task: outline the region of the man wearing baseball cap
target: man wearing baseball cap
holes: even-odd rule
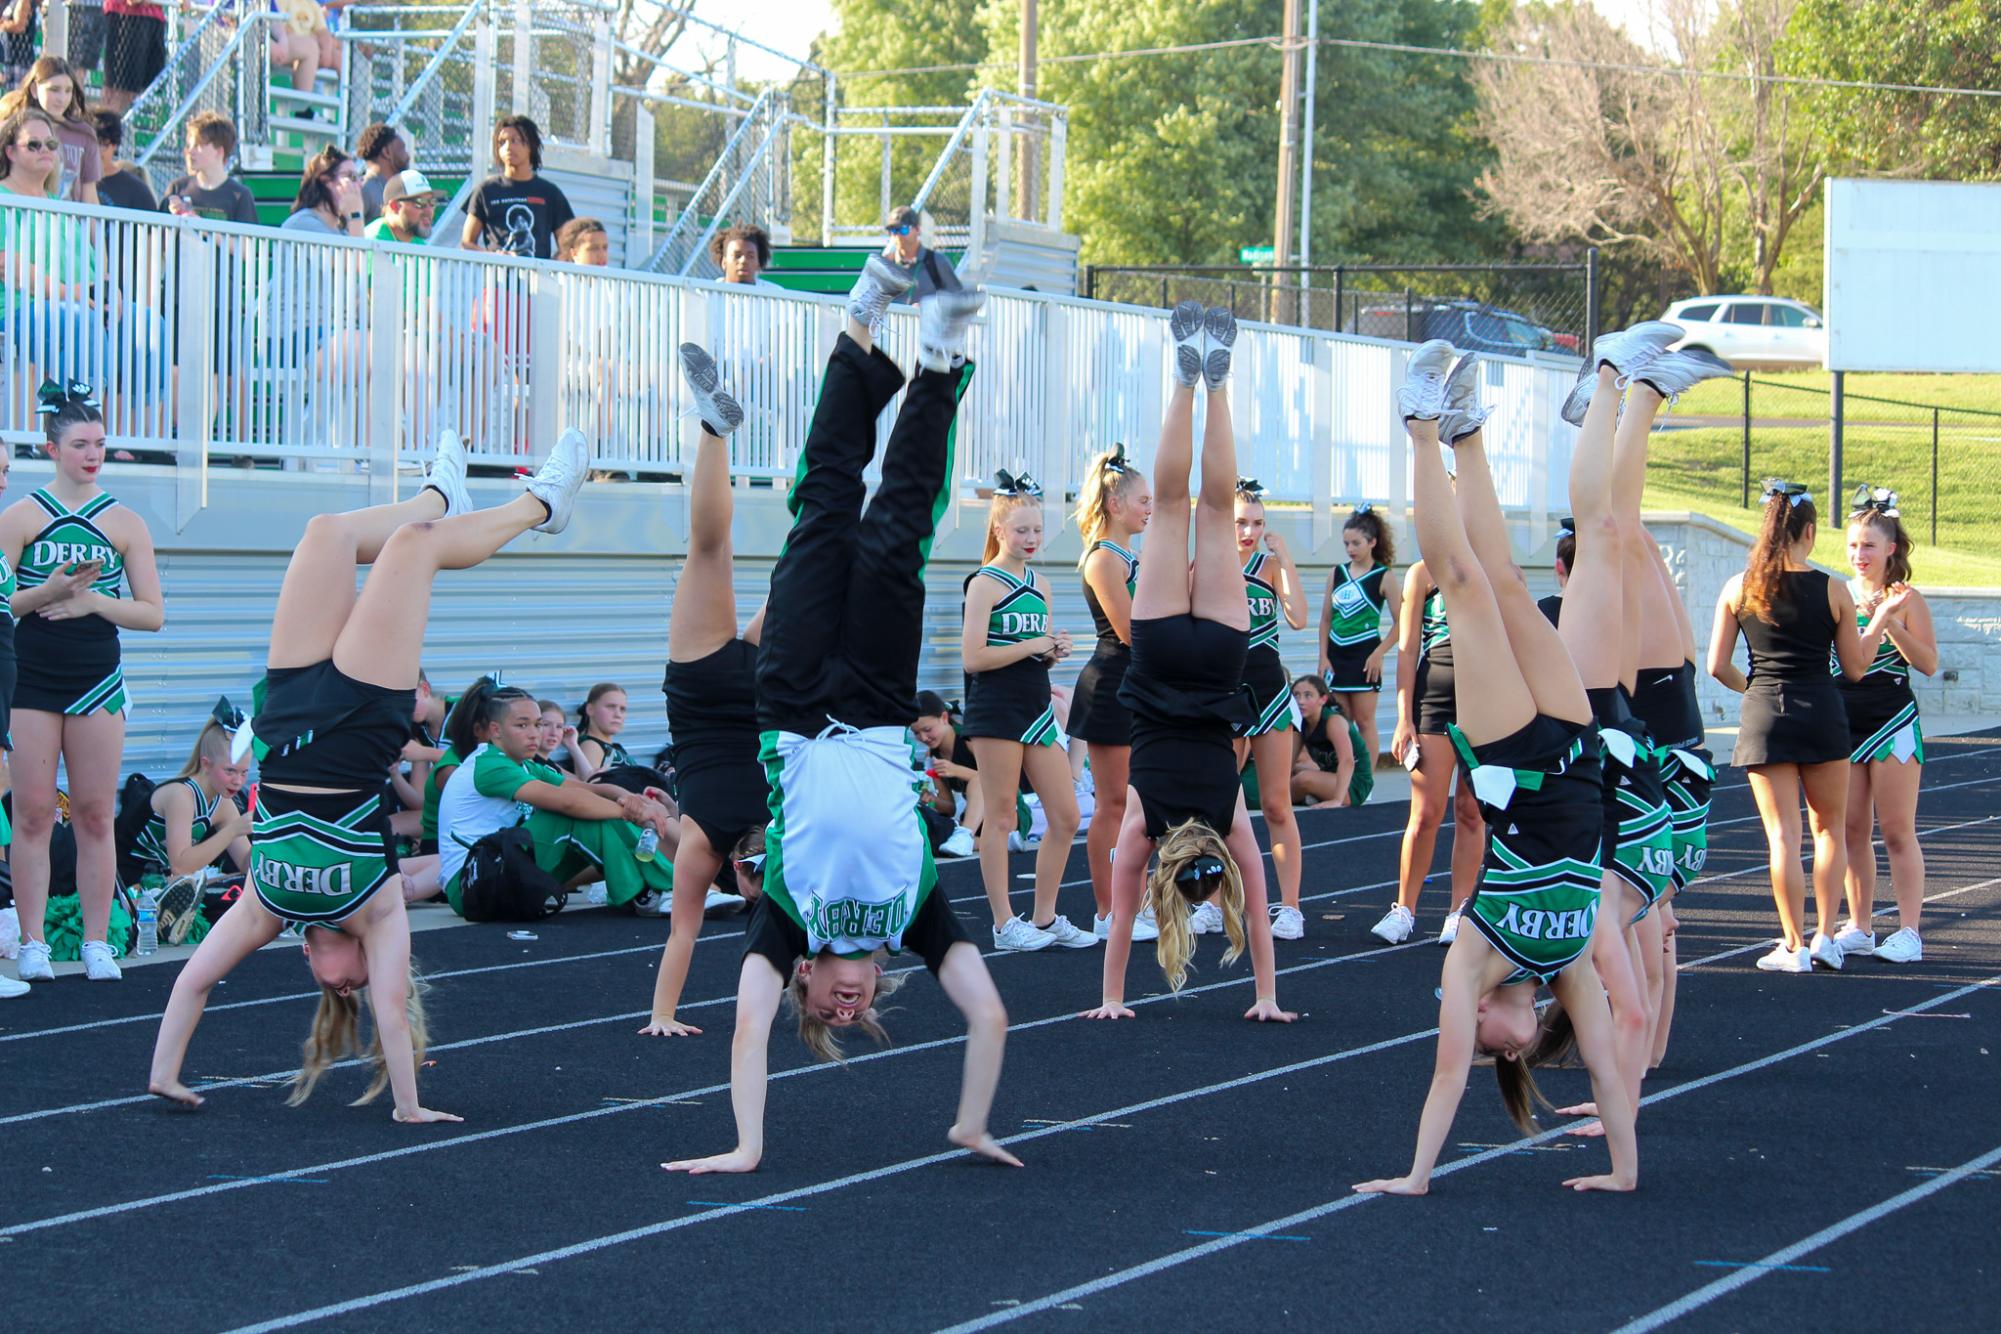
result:
[[[408,244],[424,244],[429,237],[441,198],[422,172],[411,167],[389,176],[383,185],[383,214],[364,228],[364,237]]]

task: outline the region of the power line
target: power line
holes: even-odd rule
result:
[[[1358,39],[1320,38],[1317,45],[1347,49],[1499,63],[1596,70],[1652,77],[1676,77],[1829,89],[2001,98],[2001,88],[1988,89],[1714,70],[1693,70],[1682,66],[1599,61],[1511,52],[1499,52]],[[1265,47],[1278,52],[1286,45],[1280,35],[1040,57],[1037,65],[1097,62],[1191,54],[1247,47]],[[1008,61],[987,61],[838,72],[840,77],[849,79],[937,73],[967,73],[1014,68]]]

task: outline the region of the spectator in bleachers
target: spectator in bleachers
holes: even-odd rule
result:
[[[19,210],[5,209],[0,241],[9,286],[0,288],[0,315],[27,361],[28,383],[37,383],[43,374],[68,378],[93,378],[98,371],[104,326],[101,316],[90,306],[98,276],[97,258],[84,223],[75,217],[51,216],[45,226],[23,227]],[[0,199],[17,196],[44,199],[57,197],[60,145],[52,118],[38,108],[26,107],[0,123]]]
[[[364,225],[363,235],[372,239],[422,246],[430,236],[441,195],[421,172],[409,168],[391,176],[379,191],[382,204],[380,216]],[[369,180],[364,176],[362,186],[365,195]]]
[[[66,50],[62,54],[80,75],[98,69],[102,61],[105,43],[105,12],[101,0],[67,0],[68,37]]]
[[[100,201],[108,206],[149,213],[158,211],[158,202],[144,174],[136,168],[118,161],[117,154],[122,145],[124,129],[122,117],[116,112],[100,109],[93,114],[100,164],[100,176],[96,186]]]
[[[906,298],[913,303],[934,292],[942,290],[959,290],[963,285],[952,264],[927,245],[925,238],[930,229],[930,217],[907,205],[900,205],[890,210],[884,227],[895,249],[895,262],[916,272],[917,281]]]
[[[563,262],[593,267],[609,266],[609,237],[603,222],[594,218],[580,217],[563,224],[556,233],[556,259]]]
[[[359,237],[364,229],[361,201],[360,169],[355,159],[336,146],[328,144],[307,162],[292,206],[293,211],[280,228],[313,234]]]
[[[276,0],[281,19],[270,27],[270,60],[274,72],[281,67],[290,70],[290,88],[299,91],[313,92],[318,71],[323,68],[338,68],[339,47],[328,26],[326,11],[318,0]],[[313,119],[313,112],[309,107],[303,114],[305,119]]]
[[[466,249],[482,249],[528,258],[550,259],[555,256],[555,232],[576,215],[561,189],[538,174],[542,165],[541,135],[534,121],[524,115],[502,117],[494,129],[493,152],[501,172],[483,181],[474,193],[461,239]]]
[[[9,89],[25,78],[37,56],[39,45],[39,0],[5,0],[0,5],[0,77]]]
[[[237,148],[237,133],[232,120],[218,112],[200,112],[187,121],[184,159],[188,171],[169,185],[162,203],[163,210],[182,216],[195,216],[216,221],[256,224],[258,220],[254,197],[243,183],[227,174],[229,163]]]
[[[99,203],[97,184],[102,172],[95,127],[87,113],[79,79],[64,59],[48,54],[35,60],[19,87],[0,98],[0,120],[33,106],[47,114],[55,128],[60,145],[56,198],[87,204]]]
[[[761,273],[770,263],[771,245],[768,233],[762,228],[753,224],[740,224],[719,231],[712,240],[710,248],[711,257],[721,271],[724,283],[770,288],[777,286],[761,277]]]
[[[166,20],[162,6],[145,0],[104,0],[105,28],[105,91],[102,101],[107,108],[124,114],[135,99],[163,70],[166,59]]]
[[[364,164],[362,192],[365,223],[373,224],[385,210],[385,193],[388,180],[411,168],[411,156],[408,144],[396,129],[382,122],[365,127],[357,141],[354,155]]]

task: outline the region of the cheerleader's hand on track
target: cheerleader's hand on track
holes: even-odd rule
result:
[[[1132,1019],[1136,1017],[1135,1012],[1118,1001],[1109,1001],[1093,1009],[1081,1012],[1080,1017],[1087,1019],[1102,1020]]]
[[[684,1023],[670,1017],[665,1019],[655,1018],[645,1027],[637,1031],[640,1036],[678,1037],[703,1034],[699,1027]]]
[[[1297,1020],[1297,1013],[1280,1009],[1275,1000],[1259,999],[1244,1015],[1244,1019],[1262,1022],[1274,1022],[1289,1023]]]

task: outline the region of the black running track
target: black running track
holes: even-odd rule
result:
[[[926,979],[905,990],[890,1021],[897,1045],[839,1068],[814,1065],[781,1023],[773,1038],[765,1165],[750,1177],[668,1175],[657,1164],[734,1143],[726,1086],[740,919],[709,923],[687,989],[699,1039],[640,1039],[663,923],[570,912],[518,943],[495,926],[422,933],[417,948],[435,983],[426,1103],[465,1115],[464,1126],[400,1127],[383,1104],[350,1109],[362,1071],[337,1070],[303,1109],[282,1101],[313,1003],[291,951],[261,953],[221,987],[190,1055],[190,1082],[210,1085],[205,1110],[181,1113],[140,1093],[173,967],[134,968],[118,987],[64,980],[0,1007],[0,1294],[13,1328],[725,1328],[1138,1330],[1202,1327],[1632,1328],[1877,1327],[1888,1310],[1913,1327],[1960,1325],[2001,1305],[2001,1117],[2001,735],[1935,741],[1920,815],[1930,874],[1925,961],[1907,968],[1860,960],[1839,975],[1767,976],[1751,967],[1774,929],[1758,826],[1739,774],[1719,788],[1706,882],[1683,900],[1681,1003],[1666,1065],[1648,1080],[1637,1194],[1576,1197],[1560,1179],[1602,1169],[1603,1147],[1555,1135],[1520,1138],[1478,1068],[1428,1199],[1355,1198],[1350,1182],[1404,1171],[1431,1067],[1442,887],[1428,891],[1418,941],[1387,949],[1366,933],[1390,895],[1403,805],[1304,815],[1308,938],[1278,945],[1281,1001],[1304,1014],[1293,1027],[1248,1025],[1249,967],[1221,970],[1208,937],[1188,994],[1165,1000],[1149,955],[1133,961],[1138,1019],[1110,1026],[1071,1018],[1098,997],[1097,951],[990,958],[1014,1026],[992,1126],[1029,1165],[1013,1172],[947,1150],[963,1047],[955,1012]],[[974,866],[954,865],[943,882],[970,924],[984,921]],[[1544,1084],[1559,1102],[1586,1095],[1582,1071],[1553,1071]],[[1070,888],[1063,905],[1082,920],[1089,893]]]

